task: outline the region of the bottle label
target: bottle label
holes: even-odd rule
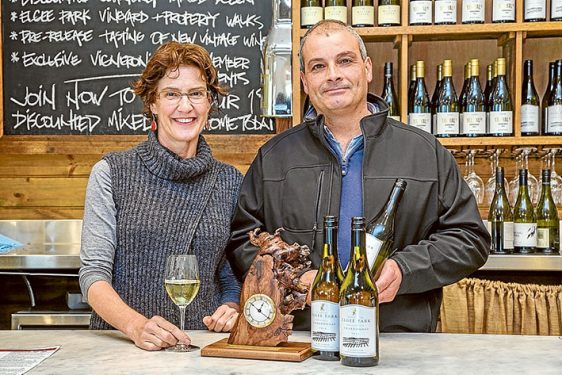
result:
[[[483,220],[483,222],[487,230],[490,235],[492,234],[492,223],[488,220]]]
[[[382,246],[383,241],[368,233],[366,235],[366,253],[368,265],[369,269],[372,269],[373,266]]]
[[[445,112],[441,113],[436,113],[436,134],[440,134],[459,135],[459,116],[458,112]]]
[[[540,248],[548,248],[549,246],[549,228],[538,228],[537,231],[537,247]]]
[[[347,24],[347,7],[345,6],[331,6],[325,8],[325,19],[328,19],[337,20]]]
[[[431,114],[429,113],[410,113],[408,117],[408,124],[423,130],[429,133],[431,133]]]
[[[503,231],[504,229],[503,236],[504,249],[509,250],[514,248],[514,223],[512,222],[504,222]]]
[[[547,128],[547,133],[557,133],[562,132],[562,104],[556,104],[548,107]]]
[[[484,17],[485,5],[484,0],[464,0],[462,3],[462,23],[471,22],[484,22],[485,16]]]
[[[490,112],[490,133],[495,134],[495,133],[500,134],[511,134],[513,131],[513,115],[512,111],[500,111],[496,112]]]
[[[301,26],[311,26],[315,24],[323,19],[323,7],[302,7],[301,10]]]
[[[388,117],[397,121],[401,121],[401,120],[400,116],[388,116]]]
[[[524,0],[524,20],[535,19],[546,19],[546,0]]]
[[[493,10],[492,21],[515,21],[515,0],[493,0]]]
[[[435,1],[435,24],[450,23],[457,23],[457,0],[442,0],[440,1]]]
[[[514,239],[514,247],[537,247],[537,223],[514,223],[514,229],[513,233]]]
[[[539,108],[537,105],[525,104],[521,106],[521,132],[534,132],[539,133]]]
[[[432,1],[410,1],[410,25],[421,24],[432,24]]]
[[[562,0],[552,0],[551,3],[551,19],[554,18],[562,18]]]
[[[311,345],[313,350],[338,352],[339,350],[340,337],[339,339],[339,303],[322,300],[316,300],[311,302]]]
[[[377,330],[376,311],[376,307],[368,307],[361,305],[352,304],[340,307],[340,354],[353,357],[371,357],[376,355],[376,334]]]
[[[462,115],[462,134],[486,134],[486,112],[464,112]]]
[[[378,25],[385,24],[400,25],[400,5],[382,5],[377,9],[379,10],[378,17]]]
[[[374,6],[354,6],[352,9],[352,25],[374,25]]]

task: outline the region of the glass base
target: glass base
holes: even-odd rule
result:
[[[174,352],[189,352],[196,351],[200,349],[200,347],[193,345],[177,344],[176,346],[170,347],[165,349],[165,351]]]

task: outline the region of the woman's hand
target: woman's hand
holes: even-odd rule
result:
[[[208,330],[216,332],[230,332],[237,320],[239,313],[239,305],[235,303],[231,302],[226,302],[226,303],[218,307],[212,316],[207,316],[203,318],[203,323],[207,326]]]
[[[149,319],[142,317],[143,319],[133,323],[133,328],[129,335],[128,335],[138,347],[145,350],[154,351],[173,346],[179,343],[189,345],[191,341],[188,335],[176,326],[160,316],[155,316]]]

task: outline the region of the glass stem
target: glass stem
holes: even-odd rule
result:
[[[180,329],[182,332],[184,331],[184,327],[185,317],[186,306],[179,306],[180,312]]]

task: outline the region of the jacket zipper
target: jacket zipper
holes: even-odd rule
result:
[[[312,245],[311,249],[314,249],[316,237],[316,231],[318,227],[318,220],[320,212],[320,202],[324,171],[322,169],[318,178],[318,185],[316,201],[315,212],[315,222],[313,228],[313,234]]]

